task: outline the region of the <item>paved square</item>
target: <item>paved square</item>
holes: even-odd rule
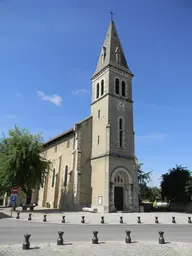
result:
[[[73,242],[75,243],[62,246],[57,246],[54,244],[30,244],[33,249],[26,251],[22,250],[21,245],[4,246],[0,246],[0,256],[26,256],[24,255],[33,256],[38,256],[42,255],[51,256],[55,255],[59,256],[63,255],[72,256],[128,256],[126,255],[133,256],[192,256],[192,244],[186,243],[171,243],[163,245],[159,245],[158,243],[154,242],[147,242],[127,244],[123,242],[109,242],[97,245],[93,245],[90,243],[77,243]]]

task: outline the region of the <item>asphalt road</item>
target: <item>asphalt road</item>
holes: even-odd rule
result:
[[[92,237],[92,231],[96,230],[99,232],[98,237],[101,242],[110,241],[124,241],[125,235],[125,230],[130,230],[131,232],[132,241],[158,241],[158,231],[163,231],[165,232],[164,236],[167,242],[192,242],[192,224],[184,225],[179,225],[175,224],[169,225],[163,225],[159,224],[155,225],[148,225],[144,224],[130,225],[123,224],[113,225],[89,225],[85,224],[79,225],[55,224],[45,223],[33,223],[13,220],[7,219],[0,219],[0,244],[14,244],[23,242],[23,235],[27,233],[31,234],[31,242],[36,243],[47,243],[56,241],[58,236],[57,233],[59,230],[64,231],[64,239],[66,243],[78,241],[91,241]]]

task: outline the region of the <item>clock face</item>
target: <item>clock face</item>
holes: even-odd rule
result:
[[[125,104],[121,101],[117,101],[117,109],[120,111],[124,111],[125,107]]]

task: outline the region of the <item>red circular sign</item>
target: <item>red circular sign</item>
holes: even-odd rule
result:
[[[12,194],[17,193],[18,193],[19,189],[16,187],[12,187],[11,190]]]

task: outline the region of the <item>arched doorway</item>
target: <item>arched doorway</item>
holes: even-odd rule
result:
[[[111,177],[111,185],[112,183],[111,190],[111,196],[110,200],[112,208],[113,208],[117,211],[129,210],[132,203],[132,195],[131,188],[133,181],[132,183],[132,179],[131,175],[128,170],[123,167],[118,167],[112,172]]]
[[[114,196],[114,204],[117,211],[122,211],[124,208],[124,182],[125,184],[123,177],[118,173],[115,178]]]

